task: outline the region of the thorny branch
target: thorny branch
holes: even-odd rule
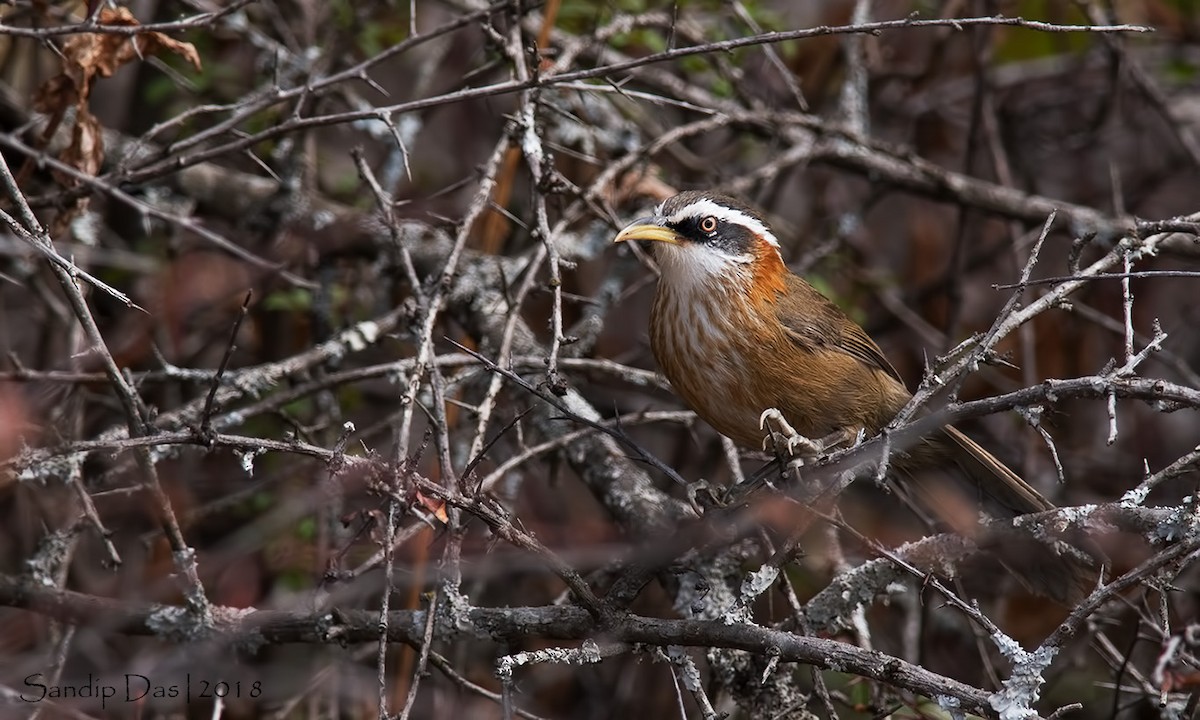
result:
[[[58,637],[9,639],[20,673],[0,676],[0,693],[19,696],[21,677],[156,666],[222,668],[238,653],[283,643],[377,644],[372,657],[250,661],[265,676],[275,661],[300,680],[267,693],[281,707],[335,715],[420,717],[436,708],[470,716],[476,701],[520,717],[567,716],[587,706],[717,717],[737,706],[753,717],[938,706],[1006,720],[1093,706],[1111,677],[1114,698],[1172,716],[1185,710],[1197,620],[1175,590],[1194,588],[1197,539],[1194,304],[1197,210],[1183,166],[1195,168],[1188,90],[1170,86],[1163,55],[1182,56],[1174,36],[1085,7],[1089,25],[1003,17],[919,17],[860,0],[837,12],[789,7],[785,22],[753,3],[735,3],[736,21],[689,6],[634,15],[562,2],[408,5],[407,15],[239,0],[179,19],[118,26],[31,4],[6,15],[0,31],[38,62],[65,61],[75,37],[107,46],[207,32],[205,70],[223,62],[229,84],[193,82],[154,57],[174,100],[135,122],[88,126],[89,89],[56,96],[64,112],[33,114],[24,100],[0,106],[4,222],[13,241],[0,266],[0,337],[11,359],[0,378],[0,511],[6,513],[0,634],[12,618],[52,622]],[[912,379],[921,375],[924,346],[902,331],[913,325],[946,347],[976,333],[926,367],[913,401],[880,438],[866,438],[781,477],[674,406],[642,340],[651,276],[607,244],[617,224],[686,186],[725,189],[763,206],[780,236],[834,299],[866,310],[874,333]],[[933,427],[983,421],[1005,448],[1049,448],[1014,465],[1062,507],[1011,521],[983,523],[975,537],[919,531],[871,481]],[[1034,539],[1046,553],[1095,550],[1113,571],[1063,619],[1034,629],[999,612],[1016,589],[1002,570],[978,571],[996,549]],[[555,665],[572,665],[595,680],[562,710],[523,688],[525,677],[551,683]],[[1083,698],[1053,694],[1064,656],[1095,671],[1097,689]],[[91,633],[163,639],[96,661]],[[1083,47],[1027,56],[1020,38],[1058,38],[1071,32]],[[120,592],[95,579],[95,548],[119,569]],[[872,708],[853,704],[846,676],[870,685]],[[657,678],[634,668],[646,656],[667,662]],[[845,51],[820,50],[819,38],[842,38]],[[1111,101],[1129,86],[1146,105]],[[913,650],[936,631],[938,652]],[[1167,131],[1179,147],[1144,142]],[[942,203],[963,210],[955,231]],[[986,136],[987,162],[968,156]],[[1115,649],[1118,626],[1135,644]],[[1157,55],[1123,39],[1138,33]],[[903,633],[888,620],[907,607]],[[1096,650],[1066,642],[1086,633]],[[955,113],[973,117],[961,137]]]

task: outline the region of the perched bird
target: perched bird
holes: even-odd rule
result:
[[[613,242],[652,240],[661,273],[650,317],[650,343],[657,362],[678,393],[700,417],[739,444],[758,447],[763,442],[765,422],[773,417],[794,429],[810,452],[853,442],[860,432],[873,436],[890,421],[911,397],[902,379],[865,331],[829,300],[784,265],[778,240],[759,213],[733,198],[709,192],[686,191],[660,204],[654,216],[639,219],[620,231]],[[924,468],[958,467],[992,516],[1011,516],[1052,509],[1053,505],[1000,461],[955,428],[946,425],[892,461],[902,477]]]

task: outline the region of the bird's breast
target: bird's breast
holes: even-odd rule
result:
[[[704,420],[724,435],[747,447],[759,447],[764,434],[759,425],[760,413],[769,408],[777,408],[797,431],[813,439],[836,431],[855,431],[862,428],[872,433],[881,428],[908,399],[907,391],[885,372],[844,351],[816,344],[797,343],[776,317],[773,302],[757,302],[731,284],[722,288],[715,282],[701,292],[661,282],[653,305],[650,326],[652,348],[660,367],[684,401]]]
[[[652,308],[650,328],[651,346],[660,367],[677,392],[698,415],[722,433],[745,445],[755,445],[759,443],[758,418],[763,409],[754,392],[753,364],[744,357],[745,337],[756,321],[728,291],[696,293],[678,291],[660,285]]]

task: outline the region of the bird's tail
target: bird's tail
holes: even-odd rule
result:
[[[1083,598],[1095,587],[1098,562],[1080,549],[1077,543],[1059,543],[1053,538],[1035,537],[1027,531],[1002,524],[990,527],[977,541],[1007,567],[1030,589],[1065,604],[1072,604]],[[955,428],[947,426],[940,430],[945,439],[940,444],[951,453],[955,463],[970,483],[970,490],[988,514],[997,519],[1005,519],[1031,513],[1053,510],[1055,506],[998,459]],[[942,501],[942,511],[948,505]],[[944,521],[947,515],[939,511]]]
[[[1019,476],[986,450],[954,427],[946,426],[941,430],[949,440],[955,462],[975,487],[973,488],[985,501],[985,508],[990,514],[1011,517],[1054,509],[1053,505]]]

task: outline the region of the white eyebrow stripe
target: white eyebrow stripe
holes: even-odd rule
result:
[[[741,211],[726,207],[706,198],[701,198],[689,204],[666,219],[669,224],[676,224],[691,217],[706,217],[711,216],[723,221],[741,225],[761,237],[774,247],[779,248],[778,240],[764,223],[753,217]]]

